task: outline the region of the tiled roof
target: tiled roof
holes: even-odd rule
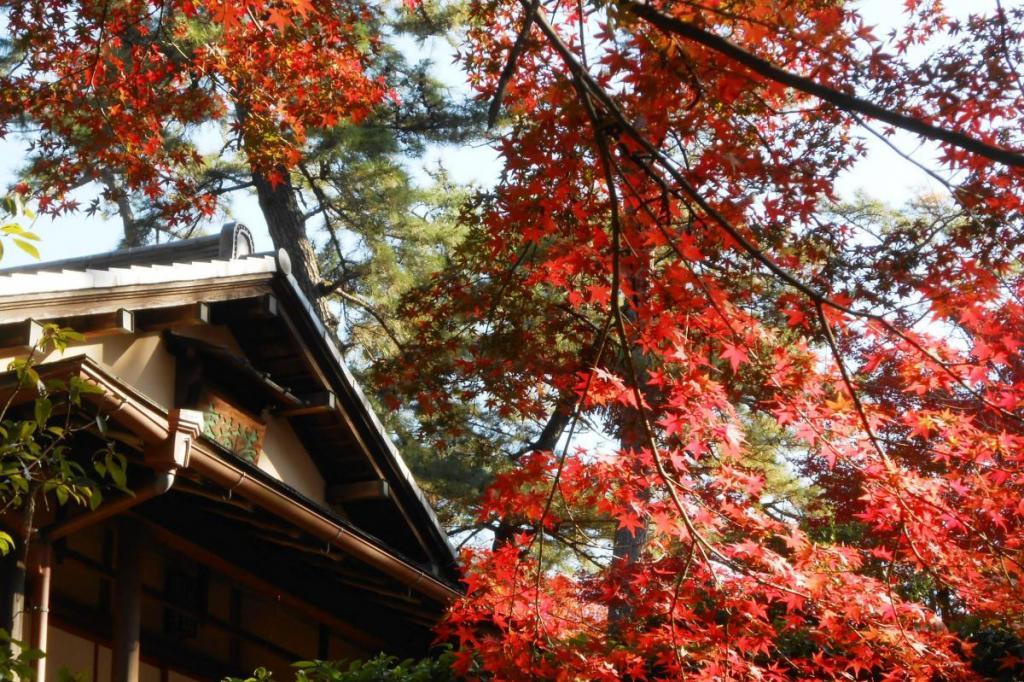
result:
[[[0,270],[0,296],[4,296],[137,285],[156,284],[261,273],[273,273],[278,269],[275,257],[270,254],[261,254],[233,260],[211,260],[162,264],[131,265],[101,269],[90,267],[79,270],[65,267],[58,269],[59,263],[45,263],[33,270],[13,269],[8,271]]]
[[[103,270],[114,268],[123,268],[134,265],[166,265],[204,261],[237,259],[252,254],[254,250],[252,234],[242,225],[234,222],[225,224],[219,233],[210,235],[142,247],[128,248],[56,261],[30,264],[8,268],[0,268],[0,274],[31,274],[36,272]]]
[[[4,269],[0,269],[0,298],[144,285],[157,285],[264,274],[272,275],[284,282],[293,304],[301,308],[328,362],[338,374],[358,405],[376,447],[391,463],[429,525],[433,528],[435,538],[454,559],[454,551],[429,502],[347,366],[330,332],[325,327],[293,276],[285,254],[254,254],[252,236],[244,226],[229,222],[219,234],[152,246]]]

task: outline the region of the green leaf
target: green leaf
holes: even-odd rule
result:
[[[45,397],[35,399],[34,412],[35,419],[39,427],[43,427],[49,419],[52,412],[52,402]]]
[[[84,380],[79,377],[72,376],[70,380],[70,384],[77,392],[85,394],[98,394],[103,393],[103,389],[95,384]]]
[[[37,387],[40,392],[45,392],[45,386],[42,382],[37,372],[31,366],[26,366],[20,369],[25,378],[26,382]]]
[[[126,467],[123,458],[112,452],[108,451],[105,457],[105,464],[108,470],[110,477],[118,488],[125,488],[127,483],[126,476]]]
[[[39,261],[41,257],[37,248],[29,242],[15,238],[14,243],[26,253]]]
[[[9,223],[0,227],[0,231],[17,238],[26,239],[36,241],[41,241],[40,237],[34,233],[26,230],[16,223]]]
[[[9,554],[14,548],[15,544],[12,536],[6,532],[0,531],[0,556]]]
[[[36,422],[32,421],[24,421],[19,424],[18,440],[23,442],[28,441],[37,428]]]
[[[58,332],[59,337],[66,342],[76,342],[85,340],[85,335],[70,328],[61,328]]]

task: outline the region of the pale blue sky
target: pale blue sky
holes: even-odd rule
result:
[[[841,179],[838,190],[848,196],[858,189],[896,206],[920,191],[939,191],[941,187],[921,171],[903,160],[881,143],[872,140],[870,154],[856,169]],[[105,251],[115,247],[120,236],[120,222],[77,214],[54,219],[40,217],[33,229],[43,238],[39,248],[44,261]],[[485,184],[493,183],[499,169],[496,152],[486,147],[459,147],[448,145],[434,147],[419,164],[420,168],[442,162],[457,181]],[[231,209],[234,218],[248,225],[256,235],[259,248],[269,250],[272,246],[261,214],[253,196],[236,195]],[[901,0],[862,0],[858,3],[869,22],[881,27],[898,25],[903,8]],[[422,53],[432,57],[438,67],[438,76],[457,90],[464,90],[461,74],[452,64],[451,48],[443,42],[435,42],[422,47]],[[24,145],[16,140],[0,141],[0,187],[11,184],[24,153]],[[972,8],[992,7],[996,0],[950,0],[945,4],[953,14],[962,15]],[[31,258],[16,249],[7,249],[2,266],[31,262]],[[898,135],[893,141],[906,152],[917,149],[918,141],[910,135]],[[84,206],[94,191],[87,188],[78,194]],[[919,158],[927,162],[935,153],[926,148],[919,151]],[[1023,0],[1013,0],[1003,5],[1019,5]]]

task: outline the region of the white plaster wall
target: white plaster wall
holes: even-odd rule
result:
[[[162,342],[158,333],[133,335],[111,335],[72,345],[62,352],[52,351],[39,359],[40,363],[84,355],[108,367],[117,376],[132,385],[164,408],[169,409],[173,406],[175,358],[162,348]],[[25,357],[19,356],[0,358],[0,368],[6,369],[14,357]]]
[[[296,434],[286,420],[279,418],[271,418],[268,422],[260,457],[257,466],[275,478],[286,483],[307,497],[321,504],[325,503],[325,482],[316,466],[303,447]]]
[[[47,645],[46,682],[57,682],[62,667],[72,674],[80,674],[92,682],[100,682],[93,679],[94,655],[94,642],[50,625],[47,630]]]
[[[159,332],[131,335],[112,335],[86,341],[72,346],[62,353],[54,351],[41,358],[40,363],[84,354],[108,367],[115,375],[133,386],[162,407],[169,410],[173,407],[176,360],[165,348]],[[286,483],[314,501],[324,503],[325,483],[318,470],[287,421],[283,419],[271,419],[268,423],[258,467],[272,476]],[[226,327],[211,325],[195,325],[174,329],[176,333],[189,336],[227,347],[241,354],[239,345]],[[0,358],[0,371],[6,369],[13,357]]]

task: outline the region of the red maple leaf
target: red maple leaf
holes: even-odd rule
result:
[[[740,365],[748,361],[748,354],[746,349],[736,345],[725,343],[721,356],[729,361],[733,371],[737,371]]]

